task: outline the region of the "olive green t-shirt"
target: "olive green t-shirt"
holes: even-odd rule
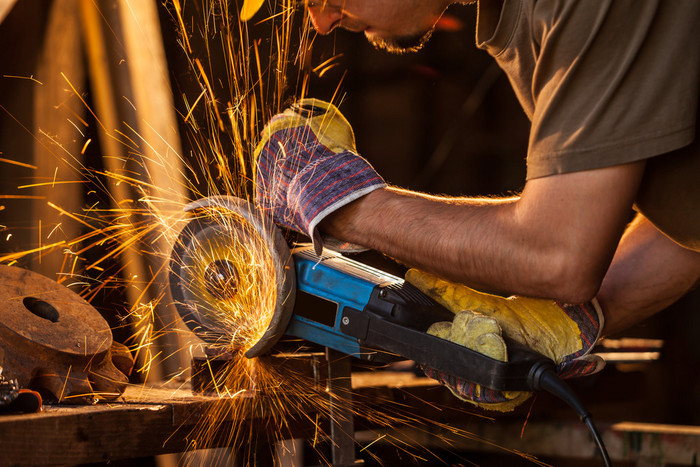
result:
[[[686,246],[700,251],[700,146],[695,139],[700,83],[700,0],[505,0],[501,4],[482,0],[479,4],[479,15],[476,36],[477,46],[491,54],[506,73],[525,112],[532,123],[527,158],[527,179],[611,166],[648,159],[644,177],[636,202],[637,208],[670,237]]]

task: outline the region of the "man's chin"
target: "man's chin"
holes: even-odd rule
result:
[[[433,32],[433,29],[430,30],[419,35],[396,37],[398,38],[385,38],[365,31],[366,38],[375,48],[395,54],[402,54],[419,51],[430,38]]]

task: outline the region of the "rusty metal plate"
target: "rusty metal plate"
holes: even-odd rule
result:
[[[110,327],[103,317],[87,302],[74,292],[42,275],[19,268],[0,265],[0,335],[5,343],[32,352],[41,351],[48,359],[55,356],[74,358],[78,361],[87,361],[96,354],[107,351],[111,347],[112,337]]]
[[[34,272],[14,267],[0,265],[0,366],[8,377],[17,379],[20,386],[35,389],[56,400],[77,403],[92,403],[100,398],[112,399],[122,394],[128,381],[129,365],[122,365],[118,370],[113,364],[112,355],[129,355],[128,349],[115,346],[109,325],[96,309],[76,293],[46,277]]]

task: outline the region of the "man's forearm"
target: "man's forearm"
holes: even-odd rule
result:
[[[494,284],[503,284],[507,288],[511,271],[499,270],[497,257],[502,255],[502,248],[489,232],[508,232],[504,219],[510,217],[515,199],[460,199],[436,197],[393,188],[378,190],[334,214],[322,225],[323,229],[341,239],[360,244],[384,253],[406,264],[437,273],[443,277],[466,283],[474,287],[494,289]],[[479,251],[481,255],[470,255],[466,251]],[[494,260],[485,260],[491,256]]]
[[[503,199],[456,199],[435,197],[392,188],[375,192],[339,211],[321,227],[342,240],[360,244],[384,253],[406,264],[433,272],[443,277],[482,290],[500,293],[556,298],[568,301],[576,301],[578,297],[561,296],[560,277],[555,265],[561,262],[556,256],[562,256],[554,245],[561,232],[543,225],[525,225],[518,214],[517,198]]]
[[[421,268],[445,278],[485,291],[549,298],[571,303],[581,303],[595,297],[624,229],[644,167],[643,162],[541,178],[528,181],[520,197],[504,199],[442,198],[391,188],[379,189],[349,204],[327,218],[320,227],[341,240],[363,245],[389,255],[409,265]]]
[[[639,215],[626,231],[600,289],[598,297],[606,318],[604,334],[613,334],[647,318],[669,306],[695,286],[700,278],[700,253],[683,248],[658,231],[647,219]]]

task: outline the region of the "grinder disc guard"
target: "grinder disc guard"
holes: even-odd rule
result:
[[[263,217],[250,203],[242,199],[228,196],[217,196],[196,201],[185,208],[193,215],[181,232],[173,248],[170,261],[170,289],[176,308],[188,327],[207,343],[225,349],[242,349],[249,358],[263,354],[271,348],[282,335],[292,315],[296,288],[293,262],[286,242],[272,221]]]

